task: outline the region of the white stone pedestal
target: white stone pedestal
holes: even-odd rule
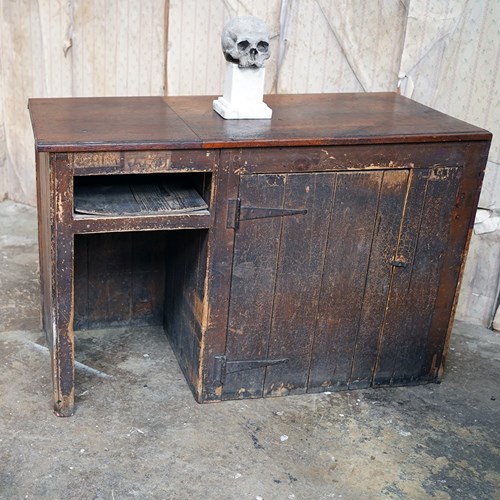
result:
[[[227,62],[224,86],[224,95],[213,101],[213,109],[225,119],[270,119],[272,115],[272,111],[263,101],[265,72],[265,68],[240,68],[235,64]]]

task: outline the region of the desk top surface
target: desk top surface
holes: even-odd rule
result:
[[[118,97],[29,99],[29,106],[37,151],[65,152],[70,151],[87,151],[212,148],[368,144],[381,144],[491,140],[491,133],[393,93],[269,95],[263,99],[274,110],[271,120],[225,120],[212,109],[212,96],[182,97]]]

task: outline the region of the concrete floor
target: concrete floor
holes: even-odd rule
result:
[[[49,358],[39,326],[39,300],[35,209],[6,201],[0,204],[0,498],[101,499],[346,499],[384,498],[395,499],[500,499],[500,392],[497,379],[500,372],[500,335],[479,327],[463,324],[455,325],[444,383],[417,387],[369,390],[198,405],[194,400],[162,332],[155,328],[113,329],[78,334],[76,348],[79,365],[76,374],[76,414],[70,418],[57,418],[52,414],[50,400]],[[86,365],[100,372],[88,372]]]

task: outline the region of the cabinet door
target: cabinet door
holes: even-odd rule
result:
[[[239,220],[236,224],[226,350],[226,367],[222,398],[251,397],[368,386],[374,383],[392,383],[394,377],[420,376],[421,363],[413,358],[423,347],[432,316],[432,308],[437,289],[440,262],[446,244],[449,219],[458,183],[458,169],[382,170],[330,173],[284,174],[251,174],[241,176],[239,195]]]

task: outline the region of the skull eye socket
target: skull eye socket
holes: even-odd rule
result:
[[[260,41],[257,45],[257,48],[259,52],[264,53],[268,52],[269,47],[269,43],[268,43],[264,41]]]
[[[239,51],[243,51],[247,50],[250,45],[249,41],[243,40],[245,41],[239,41],[241,42],[237,43],[237,47]]]

